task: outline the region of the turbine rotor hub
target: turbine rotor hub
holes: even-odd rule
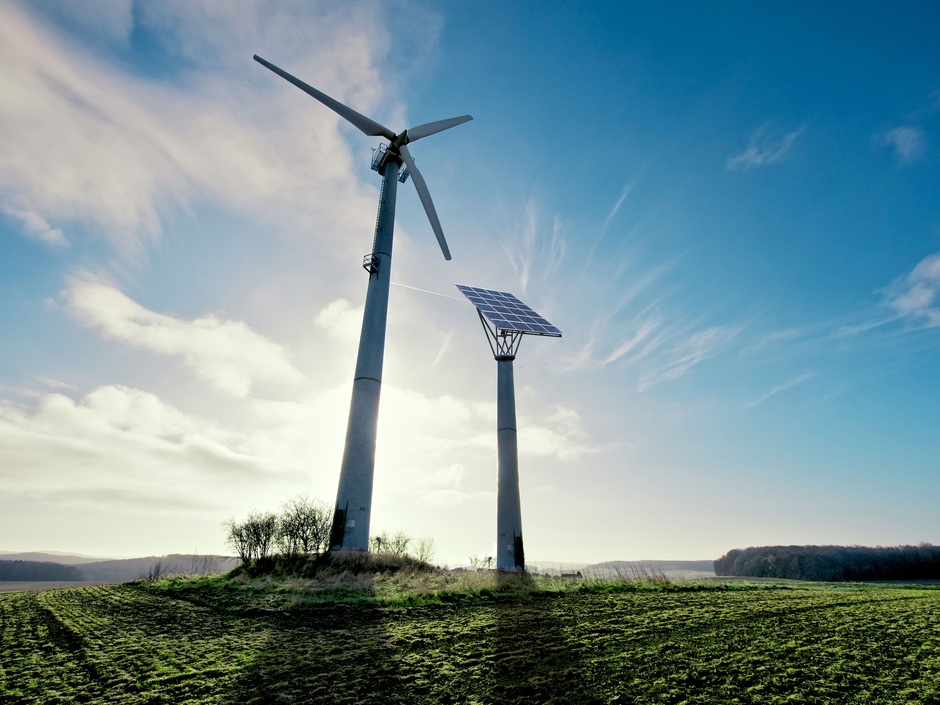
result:
[[[401,147],[409,143],[407,132],[407,130],[404,130],[391,141],[388,150],[397,156]]]

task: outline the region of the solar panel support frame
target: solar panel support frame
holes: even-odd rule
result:
[[[515,359],[524,334],[519,331],[510,331],[497,329],[484,315],[482,311],[477,307],[478,316],[486,333],[487,341],[496,360]]]

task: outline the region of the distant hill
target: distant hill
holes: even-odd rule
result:
[[[99,557],[93,557],[77,554],[49,551],[42,552],[0,552],[0,561],[17,560],[55,563],[65,565],[76,565],[101,561],[106,559]]]
[[[79,569],[86,580],[115,582],[126,582],[154,576],[158,574],[206,574],[227,572],[241,564],[237,558],[224,556],[172,554],[160,557],[155,556],[138,558],[102,561],[82,564]]]
[[[79,581],[119,583],[172,574],[206,574],[227,572],[241,563],[238,559],[226,556],[173,554],[160,557],[156,556],[113,560],[91,559],[69,564],[54,559],[88,558],[65,554],[39,553],[0,554],[0,581]],[[22,556],[30,556],[41,560],[27,560]]]

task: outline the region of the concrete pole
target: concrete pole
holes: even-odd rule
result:
[[[514,393],[513,356],[497,356],[498,371],[497,379],[498,473],[496,570],[524,570],[525,563],[523,547],[518,465],[517,436]]]
[[[400,164],[391,158],[385,167],[376,225],[373,252],[376,264],[370,274],[364,312],[335,511],[330,540],[330,551],[368,551],[377,427],[385,342],[397,184]]]

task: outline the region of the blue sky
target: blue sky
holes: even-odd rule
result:
[[[686,3],[664,7],[529,3],[144,3],[105,1],[0,4],[0,328],[0,551],[50,549],[112,556],[224,550],[221,523],[304,494],[334,501],[366,279],[359,262],[370,247],[379,181],[368,165],[374,142],[250,59],[260,55],[394,130],[469,112],[475,120],[414,145],[455,259],[445,263],[411,185],[400,187],[373,514],[374,528],[435,537],[440,559],[453,565],[492,550],[495,528],[495,366],[473,310],[452,287],[455,281],[514,292],[564,331],[563,339],[526,339],[515,363],[526,556],[554,561],[717,557],[731,548],[772,543],[896,544],[940,541],[935,515],[940,495],[940,189],[940,13],[932,3]]]

